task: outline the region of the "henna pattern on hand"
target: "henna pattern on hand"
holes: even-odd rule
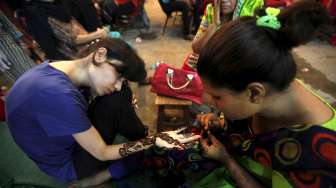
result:
[[[169,144],[172,144],[182,146],[182,144],[177,140],[173,138],[166,133],[159,133],[155,135],[155,138],[159,138],[163,140]]]
[[[138,141],[130,142],[123,144],[123,146],[119,149],[119,153],[121,157],[125,157],[129,155],[130,154],[137,152],[150,147],[151,146],[155,144],[155,137],[152,137],[148,138],[142,139]]]
[[[121,157],[125,157],[131,154],[148,148],[151,146],[156,144],[156,139],[159,138],[168,143],[169,144],[174,144],[175,146],[179,146],[183,147],[183,145],[177,140],[173,138],[166,133],[159,133],[151,137],[147,138],[139,140],[139,141],[130,142],[123,144],[123,146],[119,149],[119,153]]]
[[[124,157],[128,156],[128,155],[125,148],[120,148],[119,151],[120,156]]]

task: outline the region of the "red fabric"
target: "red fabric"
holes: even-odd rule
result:
[[[328,10],[329,15],[332,16],[336,16],[336,0],[320,0],[320,3],[324,5]]]
[[[188,65],[189,60],[190,56],[192,53],[189,53],[186,57],[183,63],[182,69],[188,71],[196,72],[196,70],[195,70]]]
[[[141,7],[144,2],[144,0],[115,0],[115,2],[119,5],[125,4],[131,2],[132,2],[133,6],[134,4],[135,10],[129,15],[133,16],[137,16],[139,13],[141,9]]]
[[[328,9],[330,17],[331,16],[336,16],[336,0],[331,0],[332,2],[331,1],[330,5]]]
[[[125,4],[131,1],[129,0],[115,0],[116,4],[118,5]]]
[[[336,35],[335,35],[331,38],[330,43],[334,46],[336,46]]]
[[[336,0],[333,0],[333,1],[330,7],[330,15],[332,16],[336,16]]]
[[[200,78],[197,73],[192,71],[188,71],[171,67],[166,64],[162,63],[157,68],[155,72],[151,81],[151,85],[152,85],[151,91],[158,94],[177,98],[190,100],[198,104],[202,104],[202,97],[204,89],[203,90],[203,85]],[[167,76],[168,68],[173,69],[174,71],[174,75],[172,79],[172,83],[174,87],[179,87],[184,85],[187,81],[187,74],[189,74],[193,75],[193,78],[191,82],[185,88],[178,90],[177,90],[170,88],[167,82]]]
[[[265,1],[266,7],[285,7],[289,6],[292,2],[292,0],[267,0]]]
[[[336,0],[321,0],[320,3],[327,8],[328,12],[330,16],[336,16]],[[330,44],[334,46],[336,46],[336,35],[333,35],[330,40]]]

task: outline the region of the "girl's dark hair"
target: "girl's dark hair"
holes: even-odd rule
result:
[[[256,25],[256,17],[242,17],[223,26],[209,41],[202,49],[198,62],[197,70],[200,76],[208,80],[213,87],[225,87],[239,92],[244,90],[249,83],[256,82],[262,82],[269,83],[271,87],[279,91],[286,89],[295,77],[297,68],[291,52],[292,48],[305,43],[311,40],[316,31],[323,25],[325,25],[329,20],[327,12],[323,6],[318,3],[305,1],[294,3],[294,4],[281,12],[277,17],[281,24],[281,28],[277,30]]]
[[[105,47],[107,50],[107,59],[113,59],[117,60],[121,62],[121,64],[111,64],[120,74],[130,81],[139,82],[145,80],[147,73],[145,69],[145,65],[142,59],[138,55],[132,47],[124,41],[120,39],[112,39],[100,39],[91,43],[88,47],[83,50],[79,52],[78,57],[81,58],[85,57],[94,52],[101,47]]]

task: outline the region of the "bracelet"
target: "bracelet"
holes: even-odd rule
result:
[[[156,135],[153,135],[151,139],[151,142],[154,147],[156,144]]]
[[[220,111],[219,111],[217,115],[219,118],[220,119],[225,119],[224,113]]]
[[[222,25],[220,24],[216,24],[216,31],[218,31],[220,29]]]

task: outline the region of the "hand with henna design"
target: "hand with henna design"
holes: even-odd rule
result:
[[[196,140],[200,138],[200,135],[193,135],[189,137],[184,136],[186,135],[180,134],[180,132],[187,128],[183,128],[181,129],[176,129],[178,130],[164,132],[154,135],[155,141],[155,145],[159,147],[162,147],[170,149],[174,148],[183,149],[184,149],[184,145],[182,144],[187,143]]]
[[[181,128],[183,129],[178,129],[174,131],[171,131],[159,133],[154,135],[150,137],[145,138],[138,141],[135,141],[123,144],[121,146],[119,149],[119,154],[121,157],[125,157],[131,154],[148,148],[155,145],[156,146],[165,148],[170,149],[176,148],[180,149],[184,149],[184,145],[182,144],[187,143],[196,140],[200,138],[200,135],[192,135],[188,137],[180,133],[187,128]]]

